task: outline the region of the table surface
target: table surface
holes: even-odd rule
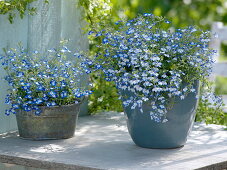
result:
[[[0,162],[15,164],[31,167],[47,169],[126,169],[137,170],[141,169],[145,170],[172,169],[176,170],[179,169],[194,169],[207,167],[219,169],[227,166],[227,132],[223,126],[213,125],[207,125],[200,123],[195,123],[193,130],[191,133],[185,146],[177,149],[147,149],[136,146],[131,139],[128,133],[125,120],[123,113],[115,113],[109,112],[94,116],[80,117],[78,123],[74,138],[63,140],[58,140],[36,141],[24,140],[19,138],[17,132],[0,135]]]

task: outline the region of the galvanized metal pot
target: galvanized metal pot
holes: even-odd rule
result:
[[[75,130],[79,112],[80,108],[80,103],[78,104],[69,105],[61,106],[47,107],[41,106],[42,112],[40,116],[36,116],[33,111],[27,112],[20,110],[16,115],[16,116],[18,127],[19,134],[21,138],[35,140],[61,139],[64,139],[73,137]]]
[[[124,111],[127,116],[127,122],[128,130],[130,134],[132,139],[136,145],[146,148],[160,148],[158,149],[176,148],[185,145],[188,135],[191,130],[194,121],[196,108],[199,100],[195,97],[198,93],[199,89],[199,82],[196,82],[195,86],[197,91],[196,93],[190,93],[183,101],[178,98],[175,99],[175,103],[172,108],[172,109],[168,111],[167,116],[169,121],[165,123],[159,123],[155,122],[150,119],[150,114],[149,114],[152,109],[149,103],[152,101],[149,101],[143,104],[143,113],[138,109],[133,110],[129,107],[124,107]],[[124,94],[130,96],[134,94],[128,92],[124,92]]]

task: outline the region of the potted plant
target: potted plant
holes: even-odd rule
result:
[[[12,106],[10,109],[6,110],[6,115],[16,114],[19,133],[21,138],[37,140],[71,138],[74,133],[77,119],[80,108],[80,104],[83,102],[83,98],[91,93],[91,91],[85,89],[85,87],[81,87],[80,78],[85,74],[90,72],[90,71],[86,64],[86,59],[68,60],[69,56],[73,55],[69,49],[63,45],[58,49],[47,50],[43,55],[37,51],[29,53],[21,47],[16,49],[5,50],[5,54],[1,58],[3,67],[6,71],[5,79],[10,86],[9,92],[6,98],[6,103]]]
[[[96,34],[90,31],[90,34],[102,40],[99,52],[95,58],[96,63],[103,71],[107,81],[114,81],[119,91],[120,97],[123,103],[124,111],[127,116],[127,123],[129,132],[134,142],[139,146],[149,148],[176,148],[184,145],[193,123],[198,100],[199,88],[200,83],[205,83],[211,71],[211,67],[213,62],[212,57],[214,51],[208,48],[210,33],[201,30],[192,26],[182,29],[178,29],[174,30],[171,26],[171,22],[162,17],[155,16],[151,14],[145,14],[128,21],[120,21],[116,23],[117,29],[108,28]]]

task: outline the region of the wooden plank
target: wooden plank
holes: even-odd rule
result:
[[[221,62],[219,63],[215,63],[213,69],[213,74],[216,75],[227,77],[227,62]]]
[[[218,32],[219,39],[222,41],[227,41],[227,26],[223,26]]]
[[[18,15],[14,20],[13,24],[10,24],[8,20],[8,16],[6,15],[0,15],[0,55],[3,54],[2,48],[16,48],[19,42],[21,42],[26,49],[27,47],[28,27],[28,17],[26,16],[25,15],[23,19],[20,19]],[[1,89],[0,94],[0,133],[4,133],[8,131],[13,131],[17,129],[16,120],[14,115],[8,116],[8,117],[4,115],[5,111],[8,107],[9,106],[5,104],[5,99],[7,92],[7,90],[9,87],[6,82],[2,79],[5,74],[6,74],[1,65],[0,66],[0,85]]]
[[[211,48],[217,51],[218,52],[214,54],[213,57],[216,62],[217,62],[220,55],[221,40],[220,39],[219,30],[223,27],[223,23],[221,22],[215,22],[212,24],[211,35],[212,33],[210,44],[209,43],[210,48]],[[213,36],[216,34],[217,34],[217,37]]]
[[[81,18],[81,11],[78,7],[77,4],[78,2],[74,0],[62,0],[62,4],[61,15],[62,19],[61,22],[61,39],[65,39],[70,40],[68,44],[67,45],[70,50],[76,51],[87,50],[89,47],[87,36],[87,34],[82,33],[84,32],[83,28],[85,24]],[[88,111],[88,102],[87,100],[81,105],[80,114],[81,115],[87,115]],[[81,76],[81,86],[87,86],[88,82],[88,74]]]
[[[223,101],[227,108],[227,95],[222,95],[222,97]]]
[[[87,50],[89,47],[88,38],[87,40],[87,35],[88,34],[84,33],[83,27],[84,28],[86,23],[83,20],[81,14],[82,10],[78,7],[78,0],[62,0],[61,17],[62,17],[61,24],[61,39],[68,39],[70,40],[67,46],[71,49],[74,50]]]
[[[222,108],[225,113],[227,113],[227,95],[223,95],[220,97],[222,97],[224,105],[223,108]]]
[[[30,6],[37,8],[37,14],[33,16],[29,16],[29,24],[28,29],[29,27],[28,34],[29,34],[28,39],[28,47],[30,51],[38,50],[39,51],[43,53],[49,49],[58,46],[59,43],[61,39],[60,37],[61,33],[61,0],[49,0],[49,4],[48,4],[41,0],[40,0],[33,2]]]

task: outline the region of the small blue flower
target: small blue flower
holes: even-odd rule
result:
[[[75,97],[77,98],[81,98],[83,95],[80,93],[75,93]]]
[[[165,20],[165,23],[170,24],[171,22],[169,20]]]
[[[8,94],[5,99],[5,103],[8,104],[12,103],[11,102],[10,97]]]
[[[37,88],[38,91],[45,91],[46,90],[44,86],[42,85],[38,85]]]
[[[53,98],[57,98],[57,93],[55,91],[51,91],[47,94],[49,94],[49,96]]]
[[[153,14],[149,13],[145,13],[142,15],[146,17],[147,16],[153,16]]]
[[[17,72],[17,77],[23,77],[24,76],[24,72]]]
[[[5,115],[9,116],[10,114],[10,110],[6,110],[5,113]]]
[[[107,38],[104,38],[102,41],[103,44],[107,44],[109,42]]]
[[[32,96],[30,95],[26,95],[25,98],[28,99],[32,99]]]
[[[32,108],[28,106],[26,106],[25,108],[24,106],[24,111],[28,112],[32,110]]]
[[[10,108],[9,112],[12,114],[16,114],[16,112],[14,108]]]
[[[95,32],[93,31],[89,31],[88,34],[89,35],[93,34]]]
[[[44,94],[43,98],[41,99],[44,101],[48,101],[49,97],[48,96]]]
[[[51,86],[56,86],[57,84],[58,83],[54,80],[51,80],[50,83]]]
[[[42,101],[44,100],[37,98],[39,99],[34,99],[34,103],[38,105],[39,105],[44,102]]]
[[[15,104],[12,104],[12,108],[17,109],[19,109],[20,108],[18,104],[17,103],[13,103]]]
[[[61,83],[61,87],[66,87],[67,86],[67,82],[66,84],[65,80],[64,80],[59,83]]]
[[[63,90],[60,94],[61,98],[66,98],[68,96],[68,92],[64,91]]]
[[[95,37],[98,37],[102,35],[102,33],[100,32],[98,33],[97,33]]]
[[[47,105],[47,107],[55,106],[58,105],[54,102],[48,102]]]

